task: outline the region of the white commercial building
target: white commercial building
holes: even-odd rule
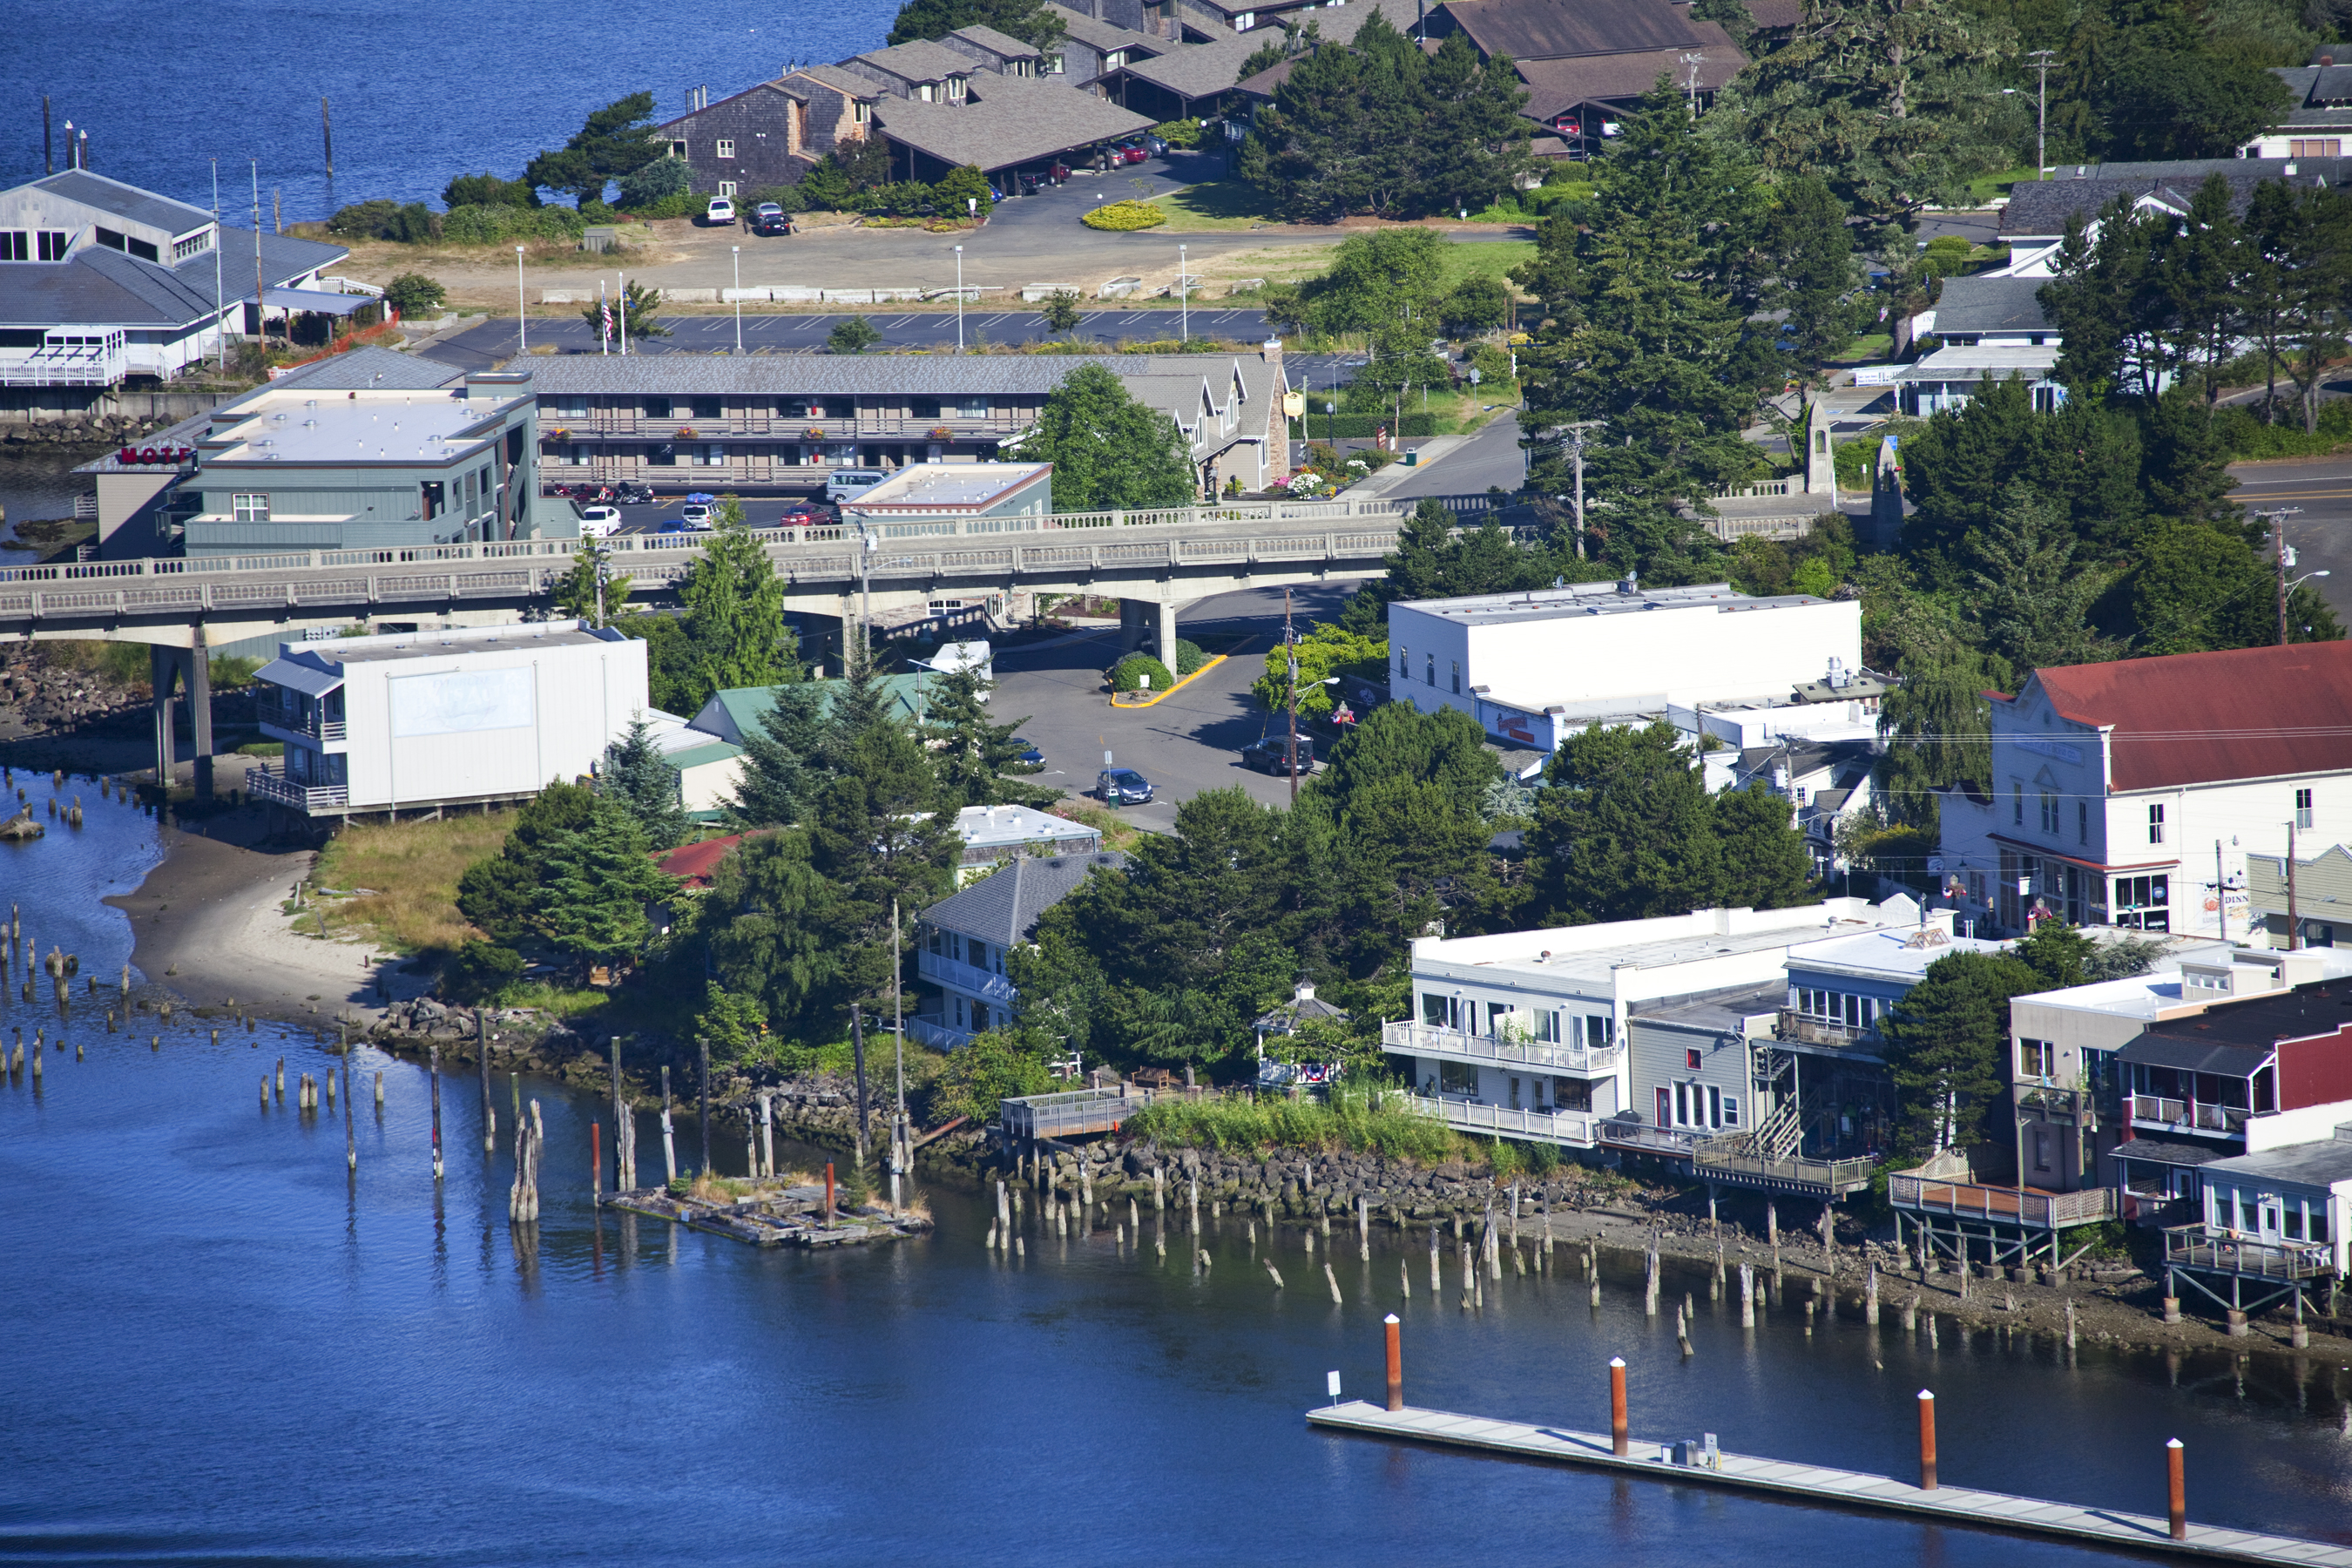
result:
[[[1490,735],[1548,752],[1591,723],[1645,722],[1675,707],[1770,700],[1861,668],[1860,603],[1795,595],[1754,598],[1721,584],[1645,589],[1630,581],[1390,605],[1391,696],[1428,713],[1450,707],[1470,713]]]
[[[1749,986],[1782,991],[1789,950],[1826,937],[1918,929],[1921,911],[1899,895],[1881,905],[1849,898],[1784,910],[1711,909],[1679,916],[1453,939],[1418,938],[1411,952],[1413,1016],[1383,1028],[1383,1047],[1431,1111],[1461,1129],[1579,1147],[1607,1143],[1689,1154],[1692,1138],[1665,1123],[1654,1126],[1635,1096],[1635,1073],[1625,1047],[1630,1007],[1640,1003]],[[1724,1131],[1754,1124],[1736,1098],[1719,1112]]]
[[[574,621],[551,621],[508,626],[289,642],[258,673],[261,729],[286,746],[282,767],[248,775],[254,795],[316,816],[413,810],[529,797],[552,781],[569,781],[592,772],[607,745],[649,708],[646,643]]]
[[[2248,934],[2247,858],[2352,840],[2352,732],[2334,721],[2352,707],[2352,644],[2326,641],[2038,669],[2017,695],[1990,702],[1990,779],[1943,792],[1940,870],[1954,903],[2000,932],[2016,933],[2039,918],[2245,940]]]

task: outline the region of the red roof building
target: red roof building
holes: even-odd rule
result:
[[[698,891],[710,888],[718,863],[752,835],[739,834],[703,840],[670,850],[657,858],[657,868]]]
[[[1940,874],[1946,896],[1993,934],[2018,934],[2042,918],[2249,940],[2245,856],[2311,855],[2352,837],[2352,643],[2330,641],[2038,669],[2013,698],[1991,692],[1991,776],[1975,788],[1943,793]],[[2253,940],[2288,945],[2284,916],[2252,931]],[[2333,939],[2333,929],[2299,919],[2302,941]]]

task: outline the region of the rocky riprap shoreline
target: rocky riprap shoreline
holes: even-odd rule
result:
[[[145,711],[146,696],[129,686],[111,680],[98,669],[63,667],[47,659],[37,647],[15,648],[0,656],[0,710],[11,717],[16,734],[35,735],[81,728],[87,725]]]
[[[146,419],[117,415],[14,423],[0,426],[0,447],[12,447],[122,444],[173,423],[165,419]]]

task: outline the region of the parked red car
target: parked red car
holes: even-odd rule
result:
[[[1139,143],[1126,143],[1116,149],[1121,163],[1130,164],[1140,163],[1148,161],[1149,154],[1145,147]]]
[[[834,521],[826,509],[814,502],[803,501],[788,505],[779,519],[778,526],[790,527],[823,526]]]

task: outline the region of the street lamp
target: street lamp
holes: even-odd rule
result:
[[[527,314],[523,267],[524,247],[518,244],[515,247],[518,273],[518,355],[527,353],[526,340]]]
[[[963,320],[963,276],[962,271],[963,246],[960,244],[952,247],[956,257],[957,277],[957,341],[959,353],[964,352]]]
[[[734,300],[735,310],[735,353],[740,357],[743,351],[742,343],[740,313],[741,299],[740,268],[740,245],[730,247],[733,253]]]
[[[1585,533],[1586,513],[1583,478],[1586,446],[1585,430],[1597,426],[1600,422],[1579,422],[1569,426],[1570,448],[1574,472],[1574,511],[1577,557],[1580,560],[1585,558]]]
[[[2046,180],[2049,176],[2046,156],[2046,94],[2047,74],[2053,52],[2048,49],[2031,51],[2029,58],[2036,59],[2039,74],[2037,117],[2037,180]]]
[[[1187,247],[1180,243],[1180,341],[1189,344],[1189,282],[1186,259]]]

